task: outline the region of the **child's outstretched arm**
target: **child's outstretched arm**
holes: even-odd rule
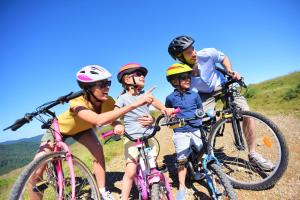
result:
[[[167,115],[171,115],[174,114],[174,110],[176,109],[172,108],[166,108],[164,104],[161,103],[158,99],[154,98],[153,99],[152,105],[154,106],[154,107],[162,112]]]

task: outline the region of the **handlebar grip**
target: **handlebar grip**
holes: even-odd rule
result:
[[[111,131],[105,132],[101,134],[101,138],[104,139],[110,136],[114,135],[114,131],[112,129]]]
[[[181,109],[179,107],[174,110],[174,114],[181,112]]]
[[[242,87],[247,88],[247,86],[244,81],[244,79],[242,76],[241,78],[238,82],[238,84]]]
[[[66,97],[66,101],[68,101],[83,95],[85,92],[84,90],[80,90],[80,91],[73,93],[69,94],[71,95]]]
[[[4,131],[8,129],[12,129],[10,130],[15,131],[18,129],[26,123],[27,123],[31,120],[25,117],[24,117],[22,118],[21,118],[17,120],[16,121],[14,124],[4,129]]]

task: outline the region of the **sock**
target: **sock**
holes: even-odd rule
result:
[[[106,192],[106,190],[104,186],[103,188],[99,188],[99,190],[101,194]]]

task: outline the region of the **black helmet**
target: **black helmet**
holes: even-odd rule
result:
[[[183,36],[176,37],[176,38],[172,40],[172,41],[169,45],[168,50],[169,54],[176,60],[177,57],[178,59],[178,55],[179,55],[186,49],[191,46],[195,42],[194,39],[188,36],[183,35]]]

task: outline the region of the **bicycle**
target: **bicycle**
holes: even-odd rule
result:
[[[272,121],[261,114],[251,111],[241,111],[233,101],[235,95],[239,95],[237,87],[248,89],[242,78],[241,80],[233,80],[230,75],[221,69],[219,69],[229,81],[222,85],[221,94],[216,94],[216,99],[222,99],[224,106],[222,110],[216,111],[216,116],[211,118],[204,123],[204,130],[211,132],[209,145],[213,147],[214,154],[222,164],[222,168],[229,178],[235,188],[254,190],[262,190],[267,189],[275,185],[278,180],[282,177],[287,167],[289,154],[287,145],[284,137],[279,128]],[[251,120],[255,127],[256,145],[256,152],[258,152],[266,159],[274,164],[274,169],[265,169],[248,161],[248,148],[244,132],[246,131],[248,127],[243,127],[243,119]]]
[[[212,139],[203,129],[202,125],[198,126],[194,126],[188,122],[197,119],[201,119],[208,116],[203,114],[200,110],[196,110],[195,117],[183,119],[180,119],[176,117],[169,117],[164,115],[160,115],[157,119],[159,126],[168,126],[172,128],[183,126],[186,124],[199,129],[201,134],[198,136],[202,138],[203,146],[199,153],[195,146],[191,146],[191,153],[186,160],[177,161],[177,166],[185,165],[187,169],[187,175],[193,182],[196,172],[201,172],[205,176],[200,178],[206,182],[209,193],[213,200],[229,199],[232,200],[237,198],[234,190],[232,185],[230,181],[226,175],[222,170],[221,166],[217,158],[214,156],[210,140]],[[201,162],[199,162],[199,158],[202,158]]]
[[[80,96],[84,94],[84,91],[80,91],[75,93],[72,92],[53,101],[44,104],[38,107],[35,112],[28,113],[22,118],[19,119],[13,124],[3,130],[12,129],[10,130],[15,131],[26,123],[28,123],[34,118],[41,122],[42,124],[41,128],[50,130],[54,138],[54,151],[41,156],[31,162],[20,175],[13,187],[10,193],[9,200],[24,199],[34,199],[38,196],[44,199],[100,199],[98,187],[93,175],[83,161],[71,154],[70,148],[63,140],[55,113],[50,110],[53,107],[67,102],[72,99]],[[46,116],[51,117],[47,120],[43,119]]]
[[[155,136],[155,135],[160,129],[156,121],[153,131],[150,135],[144,136],[136,139],[131,136],[125,131],[124,136],[128,138],[130,141],[135,142],[135,146],[138,148],[139,154],[138,160],[137,169],[134,182],[137,187],[139,195],[139,200],[145,200],[149,199],[154,200],[163,200],[161,199],[171,200],[173,199],[170,185],[162,170],[158,169],[155,158],[157,158],[159,154],[159,144],[157,140],[158,146],[158,150],[157,155],[154,155],[154,152],[151,146],[149,145],[148,140],[149,139]],[[117,135],[116,136],[112,130],[101,135],[102,139],[109,137],[105,142],[109,141],[111,139],[118,140],[120,139]]]

